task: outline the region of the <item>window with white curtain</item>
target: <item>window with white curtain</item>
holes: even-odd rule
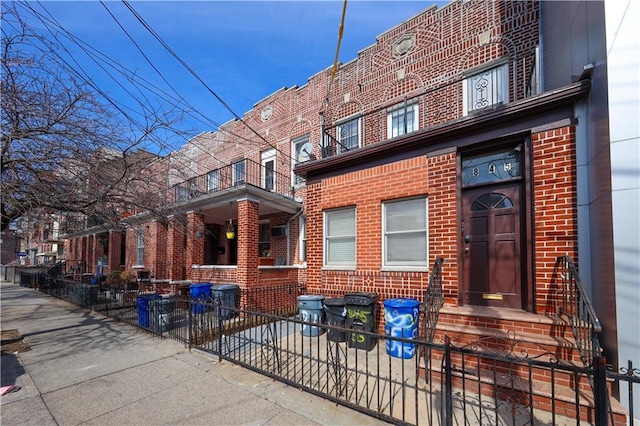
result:
[[[337,210],[324,211],[324,266],[329,267],[339,267],[354,268],[356,263],[356,211],[355,207],[351,207]]]
[[[428,202],[427,198],[410,199],[383,203],[383,266],[392,268],[396,267],[423,268],[428,268],[428,227],[427,212]]]

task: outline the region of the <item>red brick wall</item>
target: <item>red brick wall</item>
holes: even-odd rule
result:
[[[113,231],[109,231],[109,251],[108,255],[109,271],[119,271],[121,268],[121,249],[122,240],[123,236],[121,232]]]
[[[187,273],[190,273],[192,265],[202,265],[204,262],[204,232],[205,228],[204,223],[204,215],[196,212],[187,212],[186,253],[185,260],[187,269]]]
[[[258,234],[259,228],[258,224],[259,212],[259,203],[248,200],[243,200],[238,202],[238,230],[236,238],[238,239],[237,283],[240,287],[244,288],[258,285]]]
[[[533,167],[534,218],[536,299],[537,312],[556,313],[556,301],[560,294],[560,289],[557,285],[554,269],[557,257],[568,253],[575,262],[577,258],[577,202],[575,140],[575,128],[571,126],[534,134],[532,139]]]
[[[360,291],[377,292],[381,301],[391,297],[410,297],[422,299],[429,279],[428,272],[409,272],[381,271],[382,263],[382,205],[383,201],[429,195],[429,202],[431,206],[428,159],[423,156],[414,158],[326,179],[319,183],[309,184],[306,211],[308,219],[307,225],[308,245],[307,276],[308,292],[324,294],[328,297],[340,297],[349,292]],[[356,206],[356,271],[322,271],[323,211],[346,206]],[[452,161],[453,198],[455,199],[455,155],[446,155],[444,160],[434,165],[438,168],[433,172],[438,176],[446,175],[446,166]],[[449,195],[445,194],[442,201],[437,197],[435,201],[436,206],[449,203]],[[434,221],[434,215],[429,207],[430,226]],[[429,253],[429,263],[433,264],[434,252]],[[437,248],[435,253],[449,253],[444,249]],[[444,209],[452,208],[447,205]]]
[[[155,278],[165,278],[167,273],[167,226],[163,223],[156,220],[149,224],[148,240],[150,244],[149,247],[145,247],[145,251],[149,250],[149,262],[147,266],[150,272],[150,277]]]
[[[184,280],[186,277],[186,246],[185,231],[179,218],[173,216],[169,218],[167,234],[167,250],[166,254],[168,266],[168,270],[167,272],[169,280]]]

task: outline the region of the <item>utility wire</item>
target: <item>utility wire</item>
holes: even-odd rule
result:
[[[181,58],[139,14],[127,0],[122,0],[123,4],[127,7],[136,18],[176,60],[188,71],[238,120],[263,141],[289,159],[293,161],[293,158],[287,153],[282,151],[276,146],[269,142],[243,120],[214,90],[210,88],[204,80]]]
[[[31,12],[45,25],[56,39],[61,44],[59,40],[52,31],[47,22],[55,26],[64,33],[72,41],[82,49],[85,54],[89,57],[117,84],[134,99],[140,103],[136,96],[127,89],[108,71],[98,61],[103,61],[130,81],[131,83],[136,84],[135,79],[140,80],[149,86],[142,86],[162,99],[166,102],[178,107],[181,103],[186,105],[192,110],[183,111],[194,118],[199,119],[189,112],[194,109],[168,82],[159,72],[161,76],[180,98],[176,98],[128,69],[81,40],[65,29],[53,18],[43,5],[39,5],[50,15],[51,19],[45,17],[30,7]],[[202,117],[213,124],[222,133],[226,133],[251,143],[255,142],[221,127],[218,123],[209,119],[201,113],[197,113]],[[195,137],[187,141],[193,146],[199,149],[221,164],[225,163],[199,144],[195,143]],[[99,90],[88,77],[85,72],[84,76],[76,72],[77,75],[97,90]],[[103,96],[113,103],[119,103],[111,98],[105,93],[100,91]],[[130,115],[118,108],[129,120],[135,121]],[[159,91],[172,99],[174,104],[157,92]],[[198,170],[192,170],[193,173],[197,174]],[[68,64],[63,58],[59,58],[63,61]],[[124,105],[122,106],[130,109],[130,107]],[[80,65],[77,66],[84,71]],[[70,67],[74,72],[74,67]]]

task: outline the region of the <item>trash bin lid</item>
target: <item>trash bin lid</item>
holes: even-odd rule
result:
[[[324,300],[324,304],[327,306],[342,306],[346,305],[346,303],[344,298],[329,298]]]
[[[368,305],[376,303],[378,298],[378,293],[360,292],[355,292],[353,293],[347,293],[344,298],[347,304],[360,305]]]
[[[239,286],[235,284],[215,284],[217,285],[213,285],[213,290],[223,290],[221,291],[228,290],[234,290],[239,288]]]
[[[212,285],[211,283],[193,283],[195,284],[190,284],[190,288],[208,287]]]
[[[419,306],[421,304],[418,300],[410,298],[396,298],[392,299],[388,299],[383,302],[385,308],[398,308],[413,309]]]
[[[322,295],[302,295],[298,296],[298,298],[299,301],[321,301],[325,299],[326,298]]]

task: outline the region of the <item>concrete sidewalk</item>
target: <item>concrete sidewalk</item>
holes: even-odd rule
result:
[[[292,425],[385,424],[375,419],[288,386],[228,362],[219,362],[202,354],[189,352],[179,342],[155,337],[128,326],[17,284],[2,282],[0,286],[2,330],[17,329],[31,347],[31,351],[1,356],[2,386],[13,384],[22,387],[19,391],[1,396],[0,422],[4,425],[71,425],[84,424],[107,425],[213,424]]]

